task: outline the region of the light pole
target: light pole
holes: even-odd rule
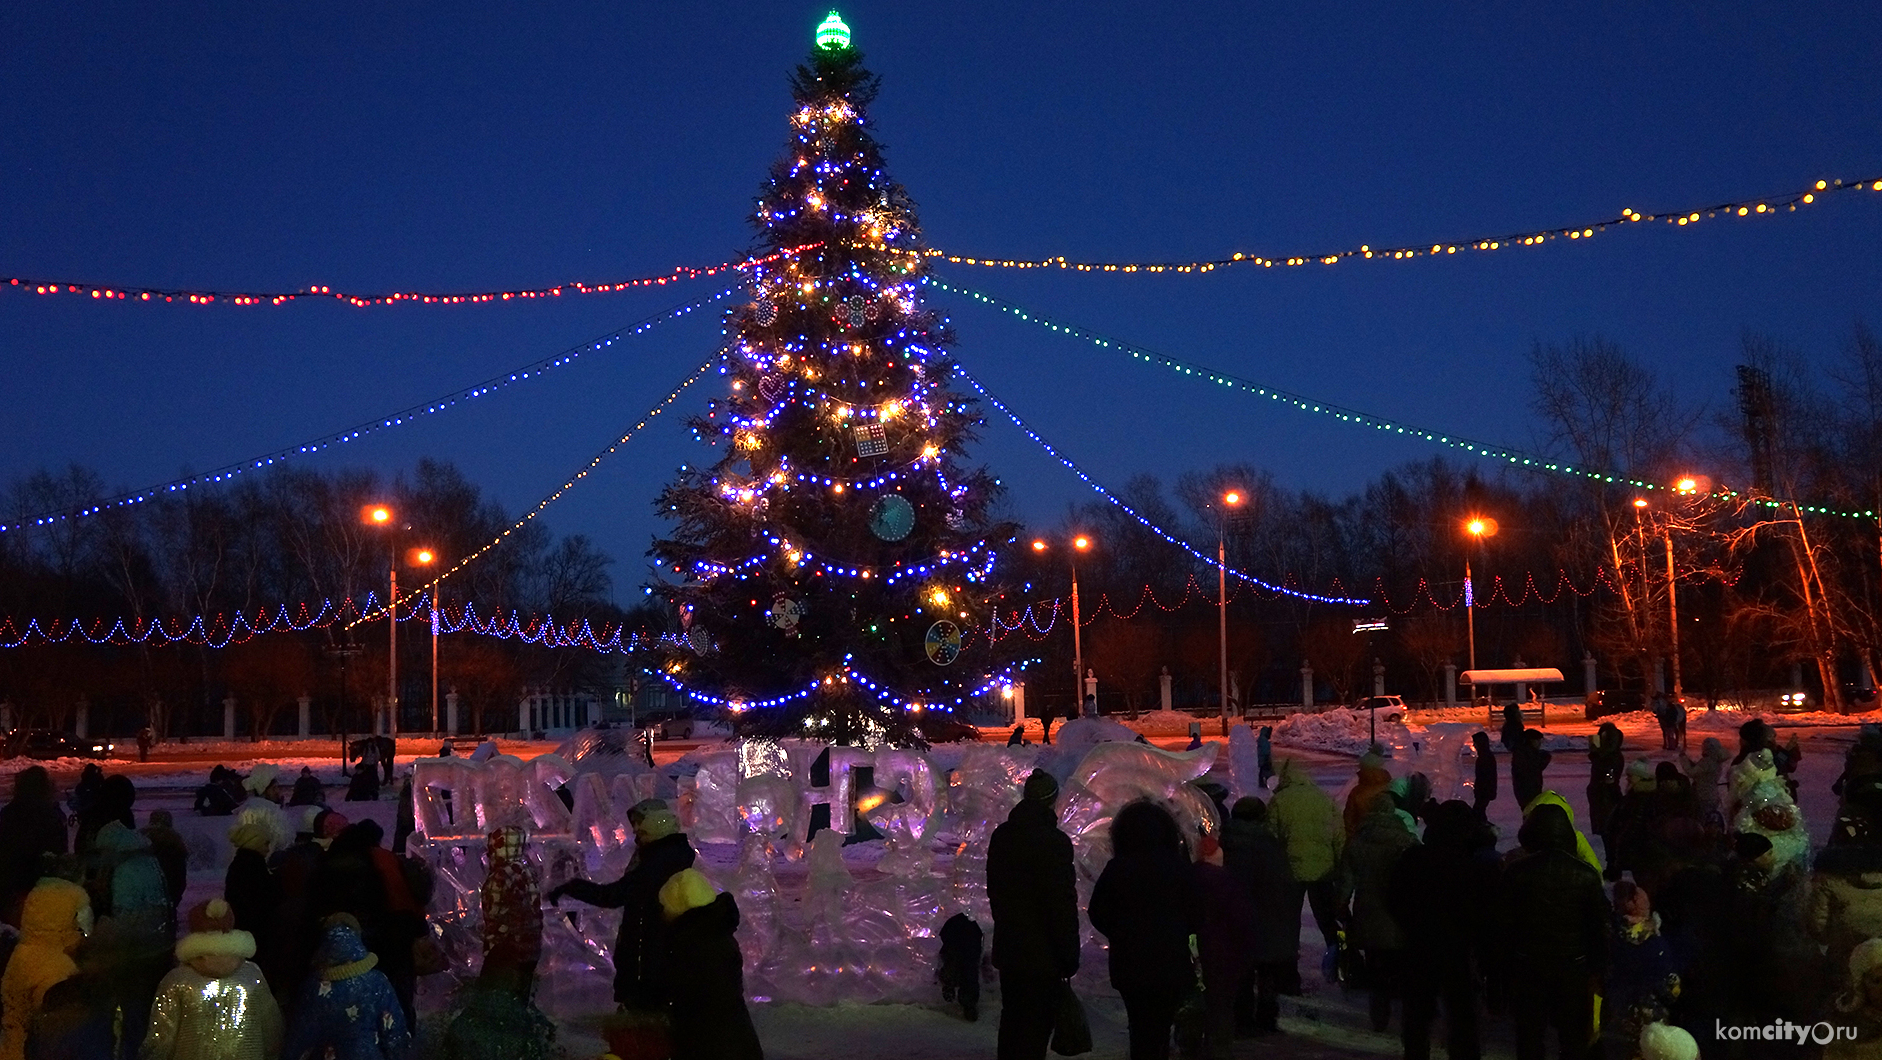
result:
[[[1226,557],[1225,548],[1226,526],[1229,511],[1240,507],[1244,498],[1240,491],[1231,489],[1221,494],[1220,505],[1210,504],[1218,517],[1218,555],[1217,559],[1218,577],[1219,685],[1221,719],[1223,735],[1227,735],[1229,727],[1229,698],[1226,625]]]
[[[439,732],[439,675],[438,658],[440,623],[440,610],[437,595],[440,586],[434,584],[429,592],[430,602],[431,648],[431,732]],[[408,564],[419,567],[427,567],[436,562],[437,554],[429,548],[417,548],[408,553]]]
[[[1079,534],[1071,538],[1069,555],[1071,576],[1072,628],[1074,638],[1074,694],[1072,711],[1069,717],[1079,717],[1082,711],[1084,671],[1082,657],[1082,641],[1080,627],[1080,608],[1076,568],[1076,560],[1079,553],[1088,551],[1093,546],[1089,535]],[[1049,550],[1049,544],[1042,539],[1034,539],[1032,546],[1036,554],[1042,554]]]
[[[1471,567],[1471,552],[1484,538],[1495,535],[1499,528],[1496,519],[1478,516],[1468,520],[1463,527],[1473,540],[1466,552],[1464,591],[1464,604],[1467,619],[1468,653],[1469,669],[1475,670],[1477,666],[1474,631],[1474,589]],[[1476,691],[1473,685],[1472,696],[1474,701]]]
[[[387,607],[389,638],[387,715],[390,721],[389,729],[396,730],[397,703],[397,617],[396,544],[388,543],[389,597]],[[391,528],[394,513],[389,507],[382,505],[367,506],[362,512],[362,520],[370,526]]]
[[[1672,523],[1670,519],[1664,525],[1666,573],[1669,608],[1669,650],[1671,654],[1673,694],[1677,703],[1683,698],[1683,692],[1679,642],[1675,563],[1671,533]],[[1702,476],[1684,475],[1673,484],[1676,494],[1687,500],[1708,489],[1709,484]]]

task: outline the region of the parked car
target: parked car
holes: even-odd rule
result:
[[[64,758],[110,758],[114,752],[114,744],[106,740],[82,739],[58,731],[43,729],[18,729],[8,734],[5,744],[5,757],[25,757],[41,760],[50,760]]]
[[[923,738],[930,743],[943,743],[977,741],[981,739],[980,730],[975,726],[958,720],[946,714],[929,712],[917,716],[916,724]]]
[[[1585,703],[1585,719],[1591,721],[1610,715],[1646,710],[1651,709],[1647,691],[1635,689],[1605,689],[1588,692]]]
[[[1386,712],[1382,720],[1393,722],[1402,721],[1406,708],[1403,698],[1397,695],[1363,697],[1355,704],[1355,709],[1361,709]]]

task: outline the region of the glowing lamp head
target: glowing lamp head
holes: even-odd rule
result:
[[[1633,506],[1639,509],[1645,509],[1648,505],[1648,501],[1643,498],[1636,498],[1633,502]]]
[[[1087,536],[1083,535],[1076,536],[1072,543],[1074,548],[1080,551],[1087,551],[1091,546],[1092,542]]]
[[[424,566],[432,563],[437,559],[436,554],[433,550],[426,548],[416,548],[407,553],[409,563],[414,566]]]
[[[1690,494],[1698,492],[1701,488],[1701,484],[1698,478],[1688,475],[1680,478],[1675,484],[1676,491],[1683,494]]]
[[[362,508],[362,518],[364,522],[373,525],[386,525],[392,520],[393,514],[391,508],[381,505]]]
[[[1046,542],[1042,540],[1035,539],[1032,543],[1033,550],[1037,553],[1043,553],[1047,550],[1048,546]]]
[[[1240,505],[1243,501],[1243,496],[1239,491],[1233,490],[1229,490],[1223,496],[1223,502],[1231,507]]]
[[[831,10],[823,21],[816,29],[815,40],[818,48],[827,51],[836,51],[849,48],[851,44],[851,30],[835,10]]]
[[[1470,535],[1479,539],[1494,535],[1498,529],[1498,524],[1495,519],[1487,517],[1473,517],[1465,525],[1465,529]]]

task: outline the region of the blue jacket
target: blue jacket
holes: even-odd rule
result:
[[[317,971],[302,985],[280,1060],[326,1060],[330,1048],[332,1060],[404,1060],[412,1041],[398,1000],[385,974],[376,970],[377,958],[366,950],[356,930],[346,923],[328,925],[315,961]]]

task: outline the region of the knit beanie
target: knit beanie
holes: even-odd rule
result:
[[[1023,788],[1023,796],[1025,800],[1050,802],[1056,799],[1060,789],[1055,778],[1044,769],[1034,769],[1025,780]]]
[[[190,910],[187,917],[189,932],[175,947],[176,958],[182,964],[203,956],[233,956],[243,960],[251,959],[256,951],[255,941],[251,933],[236,929],[234,914],[226,899],[216,898],[197,905]]]
[[[677,833],[679,829],[678,819],[674,812],[663,807],[645,812],[634,826],[634,830],[637,843],[646,843],[655,841]]]
[[[649,798],[636,803],[627,812],[627,817],[631,827],[638,827],[642,819],[651,812],[667,810],[668,806],[663,800],[656,798]]]
[[[672,875],[662,887],[658,896],[666,920],[673,920],[691,910],[713,904],[719,892],[699,870],[688,868]]]
[[[1639,1040],[1640,1053],[1644,1060],[1699,1060],[1699,1050],[1693,1037],[1683,1029],[1660,1022],[1649,1023],[1642,1031]]]
[[[329,981],[353,978],[373,969],[378,963],[378,956],[367,951],[361,937],[359,923],[352,915],[336,914],[326,919],[321,940],[315,953],[314,964],[320,978]]]

